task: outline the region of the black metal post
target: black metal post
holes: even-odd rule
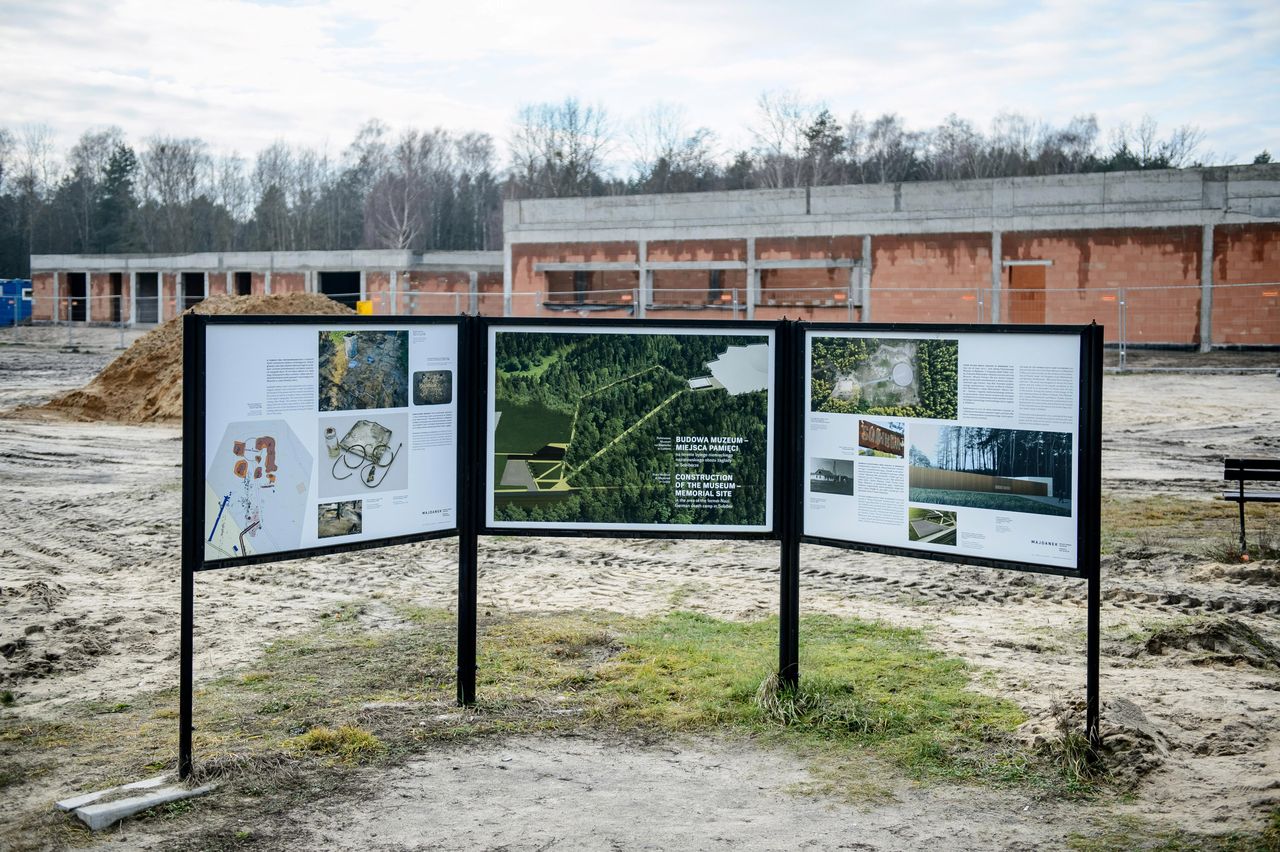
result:
[[[464,316],[459,325],[458,439],[459,443],[457,508],[459,536],[458,571],[457,700],[460,705],[473,705],[476,699],[477,645],[478,493],[476,485],[484,481],[475,471],[483,469],[485,460],[479,456],[484,443],[478,439],[479,430],[486,427],[481,408],[485,395],[478,390],[488,377],[479,369],[481,358],[480,324],[476,317]]]
[[[183,320],[184,386],[184,436],[181,539],[180,669],[178,777],[183,781],[191,775],[193,767],[192,733],[193,729],[194,580],[195,571],[200,564],[202,552],[203,515],[198,474],[203,447],[204,428],[201,415],[203,387],[203,344],[204,326],[195,315],[189,315]]]
[[[1096,756],[1101,745],[1100,720],[1101,711],[1100,688],[1100,614],[1101,588],[1100,565],[1102,398],[1103,355],[1103,327],[1094,324],[1087,329],[1082,342],[1086,350],[1084,386],[1086,392],[1084,425],[1086,432],[1081,443],[1089,448],[1081,468],[1081,477],[1086,479],[1081,510],[1088,513],[1083,526],[1085,534],[1079,543],[1081,566],[1086,571],[1087,587],[1086,671],[1086,734],[1092,753]]]
[[[797,323],[784,321],[777,330],[779,356],[775,370],[776,416],[774,434],[781,452],[776,453],[775,487],[776,497],[781,503],[779,515],[780,531],[780,571],[779,680],[782,685],[792,688],[799,686],[799,603],[800,547],[803,489],[798,461],[800,438],[803,428],[803,332]]]

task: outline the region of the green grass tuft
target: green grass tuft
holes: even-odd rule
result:
[[[336,756],[344,761],[355,762],[380,753],[384,747],[380,740],[372,733],[351,725],[342,725],[335,729],[324,726],[314,727],[302,735],[286,743],[297,750]]]

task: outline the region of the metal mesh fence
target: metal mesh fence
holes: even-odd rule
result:
[[[364,309],[379,315],[456,315],[475,312],[485,316],[550,317],[577,316],[664,319],[790,319],[832,322],[855,322],[1083,324],[1094,322],[1104,326],[1107,340],[1123,368],[1126,349],[1131,346],[1200,347],[1203,321],[1207,318],[1212,346],[1280,346],[1280,283],[1214,284],[1209,304],[1203,304],[1200,285],[1150,285],[1030,290],[971,288],[770,288],[757,294],[754,303],[745,287],[653,290],[645,300],[640,288],[503,292],[496,286],[481,290],[416,288],[368,293]],[[5,315],[12,327],[55,324],[68,328],[68,342],[74,342],[77,326],[119,327],[142,328],[170,319],[200,300],[140,286],[136,294],[48,296],[34,291],[22,306],[10,306]],[[330,297],[354,307],[361,298],[359,293],[328,293]]]

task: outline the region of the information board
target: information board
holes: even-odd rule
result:
[[[767,533],[773,531],[775,328],[749,325],[698,327],[628,322],[622,326],[496,323],[487,328],[487,431],[485,524],[488,528],[509,530],[704,533]]]
[[[927,553],[941,559],[1010,562],[1068,572],[1080,571],[1082,391],[1082,339],[1078,328],[1069,333],[965,332],[808,328],[804,332],[804,532],[805,538]]]
[[[319,549],[334,549],[451,530],[457,527],[458,327],[454,320],[395,324],[349,320],[292,322],[274,317],[269,325],[250,318],[212,317],[203,323],[203,492],[203,564]]]

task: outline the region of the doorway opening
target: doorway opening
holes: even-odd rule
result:
[[[331,299],[354,309],[361,297],[360,276],[359,271],[320,271],[319,276],[319,288],[321,293]]]
[[[182,272],[181,278],[182,306],[183,310],[189,309],[205,299],[206,278],[204,273],[196,272]]]

